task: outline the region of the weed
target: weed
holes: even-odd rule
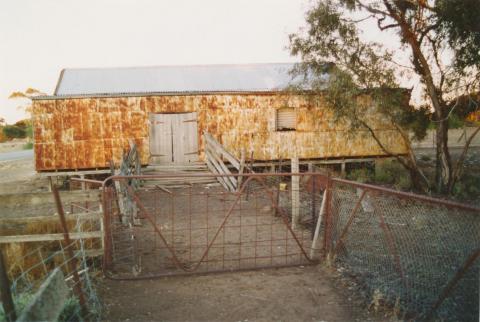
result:
[[[33,142],[27,142],[27,143],[23,145],[23,149],[26,150],[34,149],[33,148]]]
[[[373,177],[374,177],[373,173],[370,169],[364,168],[358,168],[350,171],[347,176],[348,179],[363,183],[373,182]]]
[[[458,181],[455,185],[453,191],[454,196],[459,199],[470,199],[476,197],[480,194],[480,176],[470,173],[467,175],[463,175]]]
[[[398,161],[394,160],[386,160],[377,165],[375,172],[375,183],[384,184],[390,184],[394,185],[397,189],[404,190],[409,190],[412,184],[410,176],[408,172]]]

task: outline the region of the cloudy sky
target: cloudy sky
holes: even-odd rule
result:
[[[72,1],[48,0],[17,0],[0,3],[0,114],[9,124],[26,116],[17,107],[23,102],[7,98],[12,91],[22,91],[31,86],[52,95],[61,68],[77,67],[102,67],[234,63],[288,62],[296,61],[287,50],[288,34],[297,31],[304,23],[304,15],[311,3],[307,0],[150,0],[94,0]],[[373,28],[366,31],[367,37],[376,38]]]

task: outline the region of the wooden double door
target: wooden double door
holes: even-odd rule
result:
[[[187,164],[193,162],[198,161],[198,133],[197,112],[191,113],[163,114],[150,114],[150,145],[151,163],[160,164]]]

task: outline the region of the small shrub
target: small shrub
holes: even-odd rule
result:
[[[26,136],[26,130],[23,128],[13,125],[5,125],[7,126],[3,127],[3,133],[8,139],[19,138],[25,138]]]
[[[428,155],[421,155],[420,158],[421,161],[427,162],[432,160],[430,156]]]
[[[469,173],[471,174],[464,174],[458,181],[455,185],[453,189],[453,195],[460,199],[467,199],[478,198],[480,195],[480,176],[476,175]]]
[[[395,187],[399,190],[407,190],[411,188],[412,186],[412,184],[410,176],[407,174],[403,176],[400,176],[398,179],[395,183]]]
[[[398,189],[405,190],[410,189],[412,184],[410,176],[408,172],[398,161],[394,160],[386,160],[377,165],[375,172],[375,182],[382,184],[390,184],[394,185]]]
[[[81,308],[79,302],[76,297],[72,296],[65,301],[65,302],[64,306],[60,315],[58,319],[58,321],[80,321],[82,320],[80,314]]]
[[[18,317],[24,309],[30,302],[33,298],[33,295],[27,292],[26,293],[22,293],[17,297],[13,298],[16,313],[17,313]],[[0,305],[0,321],[7,321],[5,312],[2,305]]]
[[[33,148],[33,142],[27,142],[27,143],[23,145],[23,149],[26,150],[34,149]]]
[[[365,183],[372,182],[373,176],[374,178],[372,171],[366,168],[358,168],[351,170],[351,171],[347,176],[348,179],[362,183]]]
[[[26,132],[26,136],[29,138],[33,138],[33,127],[31,123],[29,124],[28,124],[25,130]]]
[[[394,174],[393,174],[391,170],[392,170],[390,166],[385,163],[389,162],[387,160],[384,164],[380,165],[378,165],[375,171],[375,182],[380,183],[389,184],[393,184],[395,180]]]

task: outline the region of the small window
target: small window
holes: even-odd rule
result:
[[[281,108],[276,111],[276,130],[279,131],[292,131],[296,130],[296,116],[295,109],[293,108]]]

